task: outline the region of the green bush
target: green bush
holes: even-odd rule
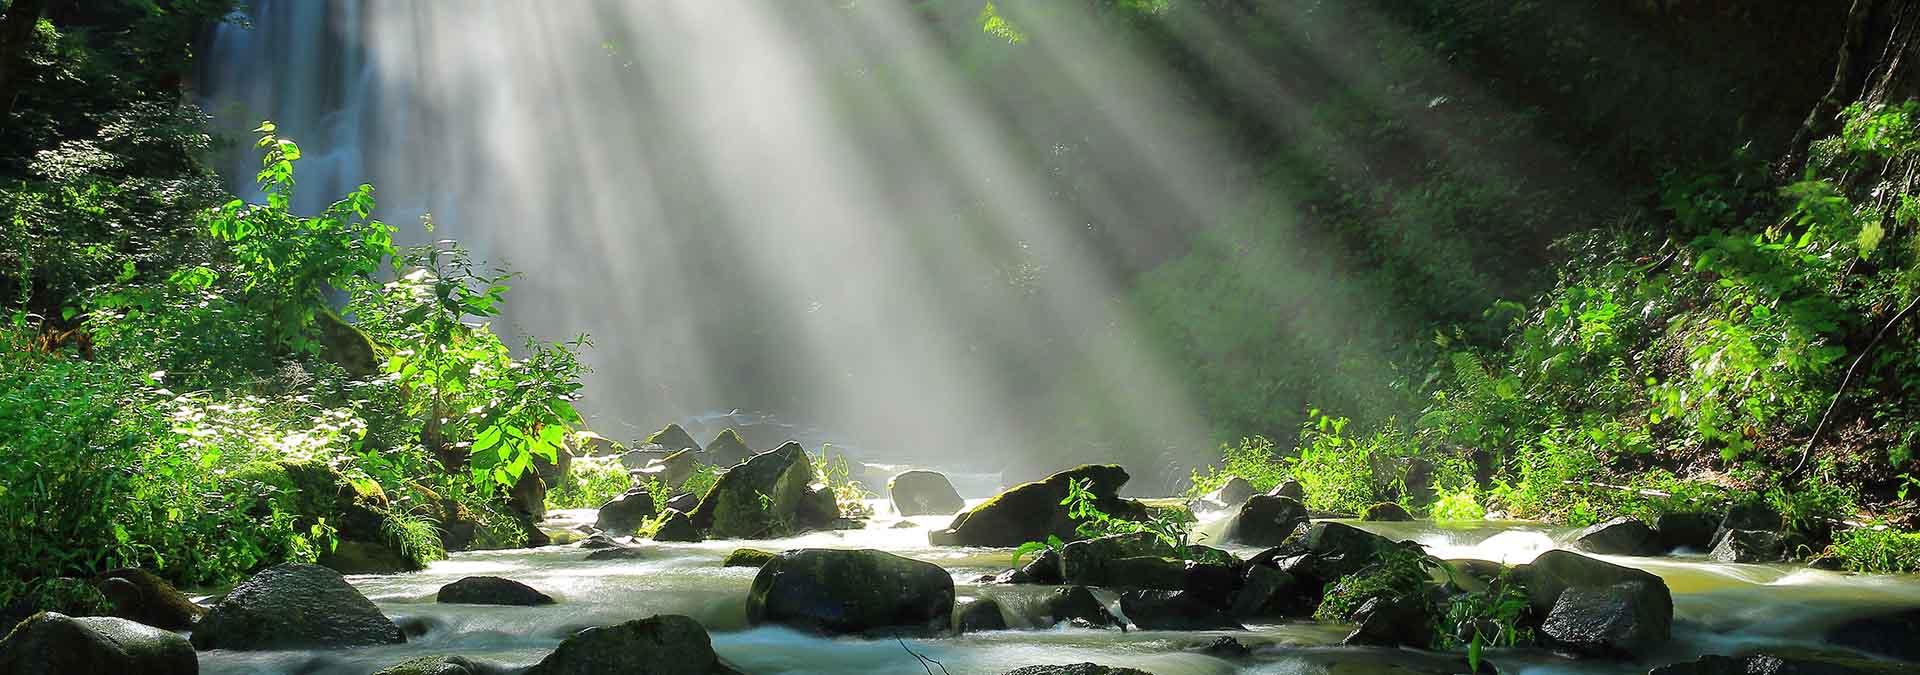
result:
[[[1826,549],[1824,555],[1838,559],[1846,569],[1857,572],[1888,574],[1920,572],[1920,533],[1904,532],[1877,527],[1847,530],[1837,535],[1834,543]]]
[[[570,474],[567,481],[550,489],[546,495],[549,508],[563,509],[596,508],[626,493],[632,485],[632,479],[627,470],[614,456],[585,456],[573,458]],[[660,495],[656,484],[649,487],[654,489],[656,501],[662,501],[671,495]]]

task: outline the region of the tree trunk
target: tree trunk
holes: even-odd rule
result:
[[[34,37],[35,27],[47,4],[47,0],[13,0],[4,15],[0,15],[0,120],[11,115],[25,68],[24,56]]]

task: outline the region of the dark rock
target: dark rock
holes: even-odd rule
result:
[[[1506,566],[1498,562],[1476,559],[1450,559],[1441,562],[1450,570],[1450,579],[1455,586],[1463,590],[1476,592],[1484,589],[1507,570]]]
[[[1095,586],[1169,590],[1183,590],[1187,581],[1187,562],[1181,559],[1161,556],[1137,556],[1107,561],[1099,575],[1069,579],[1071,583]]]
[[[728,428],[720,432],[708,445],[703,458],[707,464],[722,467],[729,467],[748,460],[756,454],[735,430]]]
[[[799,549],[785,552],[765,564],[754,580],[747,601],[747,617],[752,624],[776,623],[827,634],[851,634],[869,631],[899,629],[926,635],[947,632],[952,619],[955,594],[951,575],[937,565],[874,550]]]
[[[508,492],[508,505],[510,509],[537,522],[545,517],[546,509],[545,505],[547,489],[546,483],[534,471],[526,471],[520,475]]]
[[[1022,579],[1019,583],[1030,583],[1052,585],[1065,583],[1063,558],[1059,550],[1050,548],[1041,552],[1018,570]]]
[[[896,512],[902,516],[937,515],[953,515],[966,507],[964,501],[952,484],[943,474],[934,471],[912,470],[892,477],[888,482],[888,492]]]
[[[535,473],[539,475],[544,485],[551,486],[563,485],[570,477],[573,456],[567,448],[561,447],[556,450],[555,459],[550,461],[536,453],[531,460],[531,464]]]
[[[1624,582],[1642,582],[1645,587],[1642,591],[1650,602],[1648,609],[1671,618],[1671,596],[1664,581],[1651,573],[1610,563],[1569,551],[1553,550],[1539,555],[1533,562],[1514,567],[1514,575],[1527,591],[1529,603],[1535,615],[1544,617],[1555,607],[1560,595],[1569,588],[1611,587]]]
[[[268,568],[234,588],[199,622],[192,636],[193,646],[199,649],[268,650],[369,646],[404,642],[401,630],[337,572],[317,565],[290,563]]]
[[[616,548],[622,548],[624,545],[615,540],[612,536],[602,533],[595,533],[574,544],[579,548],[591,550],[598,550]]]
[[[1710,550],[1720,519],[1712,514],[1694,512],[1690,513],[1664,513],[1657,518],[1653,526],[1661,552],[1682,549],[1701,551]]]
[[[774,558],[777,554],[767,551],[750,548],[742,548],[732,551],[723,561],[723,567],[761,567]]]
[[[1278,485],[1266,494],[1273,497],[1285,497],[1303,503],[1306,497],[1303,485],[1296,480],[1288,479]]]
[[[1372,522],[1403,522],[1413,520],[1413,516],[1397,503],[1391,502],[1380,502],[1367,507],[1361,515],[1361,520]]]
[[[1425,649],[1431,645],[1433,634],[1432,617],[1423,605],[1411,599],[1398,597],[1375,597],[1367,600],[1353,613],[1357,627],[1342,640],[1344,645],[1390,647],[1405,646]]]
[[[643,487],[635,487],[622,495],[600,506],[595,526],[599,530],[615,534],[631,534],[639,530],[657,514],[653,493]]]
[[[1232,636],[1220,636],[1206,646],[1195,651],[1217,658],[1228,660],[1233,660],[1248,657],[1252,651]]]
[[[1308,522],[1308,513],[1301,503],[1291,498],[1261,495],[1250,498],[1242,506],[1229,528],[1227,539],[1233,542],[1256,546],[1275,546],[1282,543],[1302,525]]]
[[[696,495],[689,493],[683,493],[670,498],[665,504],[665,508],[669,509],[678,510],[684,513],[690,512],[699,505],[702,495]]]
[[[1406,489],[1404,495],[1408,502],[1419,508],[1423,508],[1433,503],[1435,496],[1433,485],[1434,466],[1431,461],[1418,457],[1409,459],[1402,483]]]
[[[1838,625],[1826,632],[1825,642],[1865,652],[1907,661],[1920,662],[1920,621],[1920,607],[1896,612],[1852,619]]]
[[[1215,602],[1186,591],[1138,590],[1120,594],[1121,611],[1139,628],[1151,630],[1192,630],[1243,629],[1241,625],[1230,616]]]
[[[1145,671],[1129,668],[1117,668],[1104,666],[1088,662],[1063,665],[1040,665],[1028,666],[1009,671],[1004,675],[1153,675]]]
[[[179,634],[118,617],[90,617],[76,618],[53,612],[41,612],[16,625],[0,642],[0,675],[36,675],[46,673],[65,675],[119,675],[130,673],[149,675],[193,675],[199,671],[194,648]]]
[[[695,527],[715,538],[767,538],[781,536],[793,531],[798,513],[814,478],[808,456],[798,443],[790,442],[772,451],[758,455],[727,470],[688,516]]]
[[[385,544],[351,540],[340,540],[317,557],[316,563],[343,574],[396,574],[424,569],[416,560],[407,558]]]
[[[1332,582],[1343,576],[1355,572],[1369,564],[1383,552],[1399,546],[1389,539],[1355,527],[1339,523],[1322,522],[1312,524],[1300,541],[1311,560],[1309,577],[1324,583]],[[1283,566],[1282,571],[1293,571]]]
[[[700,542],[705,538],[688,515],[674,509],[668,509],[660,524],[652,536],[653,541],[664,542]]]
[[[168,630],[185,630],[206,613],[206,609],[196,604],[164,580],[144,569],[124,568],[103,573],[96,585],[114,607],[111,615]]]
[[[1088,480],[1098,508],[1115,517],[1133,521],[1145,518],[1145,508],[1136,501],[1118,498],[1118,490],[1130,479],[1125,470],[1116,465],[1084,465],[1073,469],[1054,474],[1044,479],[1015,486],[956,516],[946,529],[929,531],[929,542],[935,545],[1014,547],[1030,541],[1045,541],[1049,535],[1068,541],[1080,539],[1077,530],[1078,522],[1068,516],[1067,507],[1059,503],[1065,500],[1070,480]]]
[[[488,576],[470,576],[442,587],[437,593],[436,601],[442,603],[531,606],[551,604],[555,602],[553,598],[523,583],[505,578]]]
[[[1783,559],[1786,551],[1785,539],[1778,533],[1769,531],[1751,530],[1724,530],[1718,534],[1718,541],[1709,555],[1714,561],[1729,563],[1758,563],[1777,562]]]
[[[616,673],[641,673],[667,675],[731,675],[737,672],[720,661],[704,628],[692,618],[676,615],[658,615],[653,617],[586,629],[566,639],[550,654],[527,671],[525,675],[606,675]]]
[[[1654,530],[1637,519],[1622,517],[1588,527],[1579,534],[1573,544],[1575,548],[1596,554],[1638,556],[1655,555],[1664,551]]]
[[[995,630],[1006,630],[1008,626],[999,603],[991,598],[981,598],[964,606],[960,611],[955,623],[960,634]]]
[[[817,484],[810,487],[803,495],[793,515],[793,522],[802,530],[860,529],[862,525],[855,521],[853,527],[847,527],[840,522],[839,510],[835,495],[827,486]]]
[[[470,659],[466,657],[454,655],[439,655],[416,658],[378,671],[373,675],[502,675],[510,671],[504,666]]]
[[[1551,645],[1579,653],[1605,655],[1630,655],[1664,643],[1670,638],[1672,615],[1671,600],[1664,583],[1655,589],[1644,581],[1627,581],[1608,586],[1571,587],[1561,594],[1542,624],[1541,633]]]
[[[920,527],[918,523],[908,520],[901,520],[892,524],[888,529],[914,529]]]
[[[1081,620],[1093,627],[1102,628],[1119,626],[1123,625],[1100,600],[1086,586],[1067,586],[1055,590],[1045,603],[1045,611],[1049,621],[1054,624],[1068,621]]]
[[[647,559],[648,555],[642,549],[632,546],[622,545],[615,548],[601,549],[592,552],[584,559],[590,561],[629,560]]]
[[[1912,675],[1912,664],[1905,664],[1818,654],[1781,654],[1761,653],[1739,657],[1712,655],[1704,656],[1695,661],[1672,664],[1655,668],[1649,671],[1648,675]]]
[[[1288,598],[1292,597],[1295,586],[1295,582],[1292,576],[1266,565],[1250,565],[1244,573],[1242,581],[1235,594],[1230,610],[1233,616],[1240,618],[1251,618],[1285,613]]]
[[[701,451],[701,446],[679,424],[669,424],[647,438],[645,444],[658,445],[669,451],[688,450]]]
[[[1174,551],[1161,539],[1152,532],[1141,532],[1105,536],[1067,543],[1060,551],[1063,578],[1068,582],[1085,585],[1113,585],[1103,568],[1110,561],[1129,557],[1170,555]]]
[[[1249,481],[1238,476],[1232,476],[1219,488],[1208,494],[1204,498],[1209,501],[1228,507],[1232,507],[1242,504],[1248,499],[1260,493]]]
[[[1191,544],[1186,547],[1186,559],[1202,563],[1223,565],[1237,567],[1243,562],[1231,553],[1222,549],[1198,544]]]
[[[1716,529],[1715,533],[1707,548],[1710,550],[1718,547],[1729,532],[1740,530],[1771,532],[1777,533],[1786,529],[1786,523],[1779,513],[1766,503],[1759,501],[1751,501],[1731,506]]]

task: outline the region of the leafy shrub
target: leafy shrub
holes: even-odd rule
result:
[[[839,512],[845,517],[856,518],[872,516],[872,510],[865,500],[873,496],[860,482],[851,478],[848,459],[831,452],[832,446],[827,444],[818,454],[810,454],[809,458],[816,480],[827,486],[834,496]]]
[[[1274,451],[1272,442],[1263,436],[1243,437],[1237,444],[1222,444],[1220,448],[1222,457],[1220,464],[1207,466],[1192,472],[1187,497],[1197,498],[1221,488],[1229,479],[1237,476],[1247,481],[1262,492],[1273,490],[1288,477],[1285,468]]]
[[[1329,622],[1352,622],[1354,613],[1367,601],[1376,598],[1395,598],[1431,605],[1427,589],[1432,577],[1429,570],[1441,564],[1417,549],[1396,547],[1384,551],[1365,567],[1331,583],[1314,615],[1317,620]]]
[[[596,508],[626,493],[632,485],[632,479],[625,467],[613,456],[585,456],[573,458],[568,481],[550,489],[547,494],[547,506],[557,509]],[[653,489],[655,500],[662,501],[671,495],[660,495],[658,489]],[[658,488],[656,480],[651,487]]]
[[[1912,573],[1920,570],[1920,533],[1904,532],[1877,527],[1851,529],[1838,534],[1834,543],[1826,549],[1823,555],[1838,558],[1846,569],[1857,572],[1887,574]]]
[[[1430,509],[1429,516],[1436,521],[1447,522],[1478,521],[1486,518],[1486,510],[1479,502],[1474,489],[1469,486],[1456,490],[1441,489],[1437,491],[1437,499]]]

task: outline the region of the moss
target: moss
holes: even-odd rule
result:
[[[774,558],[777,554],[767,551],[751,548],[740,548],[729,554],[722,563],[723,567],[761,567]]]
[[[1031,541],[1044,541],[1049,534],[1065,540],[1081,539],[1075,523],[1060,502],[1066,497],[1069,482],[1075,480],[1091,480],[1090,491],[1097,496],[1102,511],[1119,518],[1138,520],[1146,518],[1146,509],[1137,501],[1120,499],[1116,493],[1130,478],[1121,466],[1109,465],[1085,465],[1054,474],[1044,479],[1015,486],[956,516],[947,529],[929,532],[929,541],[936,545],[959,545],[1013,547]]]
[[[677,424],[669,424],[650,436],[644,441],[648,444],[656,444],[671,450],[678,450],[687,449],[700,450],[701,447],[686,430]]]

